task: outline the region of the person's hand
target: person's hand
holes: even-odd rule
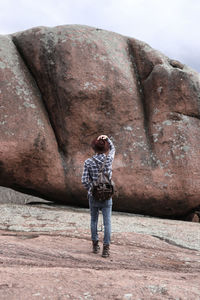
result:
[[[105,135],[100,135],[97,139],[97,140],[101,139],[105,139],[105,141],[108,137]]]

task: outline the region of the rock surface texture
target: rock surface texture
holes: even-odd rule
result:
[[[116,146],[116,157],[113,167],[113,176],[118,192],[115,198],[114,209],[159,216],[183,216],[192,213],[200,204],[200,128],[200,75],[186,66],[165,56],[144,43],[115,33],[85,26],[70,26],[52,28],[42,27],[35,28],[8,36],[1,36],[0,63],[1,92],[0,113],[0,184],[67,204],[87,205],[87,199],[80,182],[84,160],[93,153],[89,149],[90,141],[99,134],[109,134]]]
[[[60,299],[117,300],[178,300],[200,300],[199,274],[200,268],[200,224],[180,221],[146,217],[139,215],[113,212],[113,218],[111,252],[111,256],[105,259],[101,257],[101,253],[97,255],[92,253],[89,228],[90,218],[89,210],[45,205],[38,205],[34,206],[10,204],[0,204],[0,299],[13,300],[51,299],[56,300]],[[101,249],[103,236],[100,232],[100,243]]]

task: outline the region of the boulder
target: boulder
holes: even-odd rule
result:
[[[1,124],[1,157],[2,170],[0,184],[40,195],[48,199],[70,204],[87,205],[87,197],[81,185],[81,178],[84,160],[92,155],[89,142],[99,134],[106,134],[111,137],[116,147],[116,156],[113,166],[113,178],[117,187],[117,193],[114,197],[114,209],[157,216],[175,217],[186,215],[200,205],[200,172],[198,167],[200,143],[199,118],[199,106],[200,78],[199,74],[177,61],[170,59],[143,42],[111,32],[86,26],[71,25],[52,28],[40,27],[2,37],[2,41],[9,41],[9,47],[1,42],[3,57],[1,70],[4,84],[2,93],[6,110],[1,110],[1,116],[9,115],[9,119],[2,118]],[[19,84],[14,72],[23,76]],[[5,133],[10,131],[15,135]]]
[[[48,193],[56,196],[61,197],[65,188],[64,171],[55,136],[50,124],[42,99],[41,94],[34,79],[17,50],[10,36],[1,36],[0,49],[0,80],[1,84],[0,121],[0,185],[10,187],[32,193],[44,195]]]

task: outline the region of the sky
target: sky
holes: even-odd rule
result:
[[[115,32],[144,41],[154,48],[160,51],[172,59],[176,59],[185,64],[200,72],[200,0],[0,0],[0,34],[8,34],[38,26],[47,26],[51,27],[59,25],[72,24],[76,24],[87,25]]]

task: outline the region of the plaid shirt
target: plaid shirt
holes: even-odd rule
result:
[[[114,159],[115,153],[115,148],[111,140],[108,137],[108,141],[110,145],[110,149],[107,159],[105,154],[97,154],[95,155],[91,158],[87,159],[84,163],[84,168],[82,176],[82,183],[84,187],[88,190],[88,194],[90,195],[90,191],[92,186],[92,182],[96,180],[97,180],[98,174],[98,172],[103,163],[106,157],[106,161],[104,169],[109,175],[109,176],[111,180],[112,174],[112,163]],[[92,159],[95,158],[95,161]],[[98,168],[97,166],[98,164]]]

